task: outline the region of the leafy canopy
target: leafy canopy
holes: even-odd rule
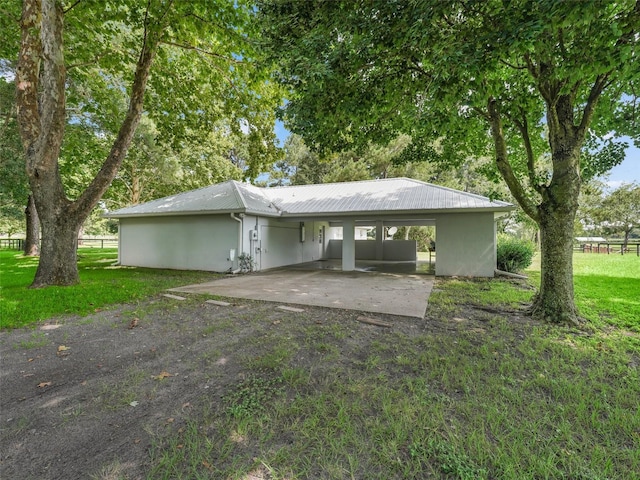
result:
[[[487,120],[487,100],[492,97],[500,106],[511,165],[528,198],[536,204],[540,199],[535,187],[548,184],[552,175],[548,130],[549,116],[560,94],[570,96],[571,116],[579,126],[584,117],[590,124],[581,165],[582,176],[590,177],[603,173],[622,160],[624,147],[610,132],[640,140],[635,102],[640,70],[637,54],[639,15],[636,1],[604,2],[560,2],[553,0],[484,1],[390,1],[308,2],[266,0],[260,3],[261,16],[274,58],[279,59],[279,80],[290,88],[290,100],[283,112],[290,128],[313,147],[334,150],[365,147],[368,141],[386,143],[402,132],[411,136],[412,143],[404,154],[408,160],[434,160],[456,165],[468,156],[494,156]],[[594,84],[600,75],[607,75],[605,88],[594,116],[586,119],[584,111]],[[530,165],[529,152],[536,165]]]

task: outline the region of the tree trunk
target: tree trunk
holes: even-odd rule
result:
[[[630,234],[632,229],[625,229],[624,233],[624,237],[623,244],[621,248],[623,249],[623,252],[626,251],[628,244]]]
[[[42,240],[40,261],[31,288],[38,288],[53,285],[63,286],[76,284],[79,280],[77,265],[77,246],[79,225],[73,215],[60,215],[59,217],[49,216],[42,221]]]
[[[551,323],[577,323],[577,313],[574,302],[573,270],[572,266],[573,252],[573,223],[575,215],[575,210],[557,208],[546,201],[540,214],[541,268],[541,278],[540,289],[534,301],[532,315]]]
[[[508,159],[508,151],[498,102],[491,97],[487,110],[496,152],[496,164],[511,192],[523,209],[540,227],[541,257],[541,285],[532,307],[532,315],[552,323],[578,323],[578,318],[574,300],[573,275],[573,232],[581,184],[580,172],[580,150],[584,141],[584,134],[597,98],[595,93],[594,98],[590,98],[581,127],[574,126],[572,96],[559,95],[554,102],[548,102],[547,116],[553,173],[548,185],[537,183],[534,165],[535,158],[531,149],[527,149],[530,180],[541,199],[539,204],[535,205],[516,176]],[[523,121],[521,130],[525,145],[529,145],[529,138]]]
[[[40,223],[33,196],[29,194],[27,205],[25,209],[26,223],[26,235],[24,247],[24,256],[39,256],[40,228]]]

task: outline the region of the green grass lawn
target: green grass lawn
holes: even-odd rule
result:
[[[25,257],[16,251],[0,250],[0,328],[14,328],[24,326],[62,314],[72,314],[85,315],[114,304],[134,302],[172,287],[205,281],[217,275],[209,272],[195,272],[122,267],[116,266],[117,256],[117,249],[80,248],[78,252],[80,285],[68,287],[51,287],[43,289],[27,289],[35,275],[38,259],[31,257]]]
[[[607,324],[630,329],[640,332],[640,258],[634,254],[621,255],[612,254],[574,253],[574,281],[575,299],[580,315],[594,324],[600,326]],[[538,286],[540,279],[540,270],[539,255],[526,273],[530,275],[532,284]]]

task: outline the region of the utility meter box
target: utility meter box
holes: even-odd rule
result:
[[[258,230],[250,230],[249,235],[250,233],[250,239],[254,241],[257,241],[258,239]]]

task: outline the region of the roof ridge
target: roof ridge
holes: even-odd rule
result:
[[[265,201],[267,208],[272,207],[278,212],[281,213],[284,211],[267,193],[268,188],[258,186],[248,183],[240,182],[232,180],[234,186],[234,190],[236,193],[245,209],[248,209],[249,207],[242,192],[242,188],[250,189],[254,189],[261,197]]]
[[[229,180],[233,187],[232,190],[240,204],[244,206],[245,210],[246,210],[248,206],[243,195],[238,186],[241,183],[235,180]]]
[[[390,181],[394,180],[403,179],[414,180],[403,177],[392,177],[390,178],[372,179],[366,180],[362,180],[339,182],[316,183],[312,184],[292,185],[282,185],[270,187],[255,187],[258,188],[262,188],[267,191],[271,190],[275,190],[293,188],[320,186],[337,185],[359,183],[357,184],[366,183],[370,183],[384,181]]]

